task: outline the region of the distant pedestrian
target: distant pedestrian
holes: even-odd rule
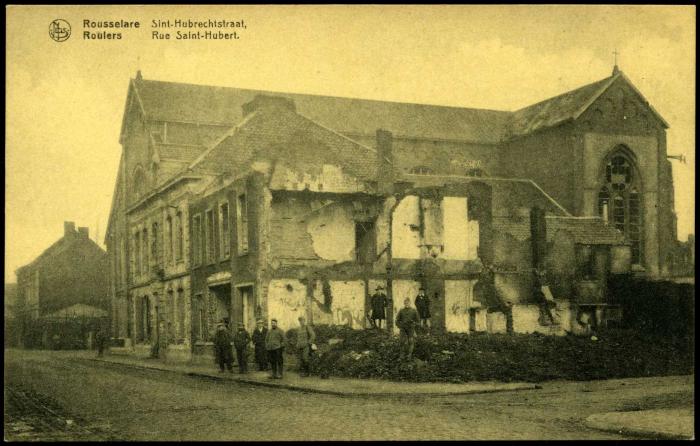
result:
[[[277,319],[271,319],[271,328],[267,334],[265,343],[272,370],[272,374],[269,378],[280,379],[283,377],[283,353],[285,344],[284,331],[277,327]]]
[[[234,345],[236,349],[237,360],[239,367],[239,373],[243,374],[247,373],[247,353],[248,345],[251,341],[251,337],[245,328],[243,323],[239,323],[237,332],[234,336]]]
[[[415,300],[415,306],[417,311],[420,318],[420,323],[421,327],[430,328],[430,320],[431,318],[429,297],[425,294],[425,289],[421,287],[419,291],[418,295]]]
[[[372,312],[371,316],[373,325],[381,330],[382,327],[382,321],[386,319],[386,309],[388,306],[388,300],[383,290],[383,288],[381,285],[377,287],[375,293],[371,297],[371,306]]]
[[[265,345],[265,340],[267,336],[268,330],[264,325],[262,319],[258,319],[252,336],[252,340],[255,348],[255,356],[259,371],[264,371],[268,369],[268,357]]]
[[[306,324],[305,317],[301,316],[298,318],[300,326],[298,330],[296,346],[298,351],[298,355],[300,368],[300,376],[304,377],[309,376],[310,370],[310,360],[312,352],[312,346],[315,341],[315,333],[312,327]]]
[[[410,306],[410,299],[406,298],[404,301],[404,307],[398,313],[396,319],[396,324],[400,329],[401,358],[411,359],[415,345],[415,328],[420,322],[419,315],[417,311]]]
[[[97,349],[97,357],[103,357],[105,348],[107,343],[107,334],[103,328],[98,328],[95,338]]]
[[[220,371],[222,374],[225,370],[225,366],[232,374],[233,372],[232,368],[233,354],[231,344],[231,336],[222,320],[217,326],[217,330],[214,339],[214,344],[217,363],[219,364]]]

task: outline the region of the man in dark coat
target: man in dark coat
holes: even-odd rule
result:
[[[382,329],[382,321],[386,319],[385,310],[388,306],[388,300],[386,295],[384,293],[383,288],[381,285],[376,288],[376,292],[371,296],[372,321],[375,327]]]
[[[404,307],[398,313],[396,319],[396,324],[400,329],[401,358],[411,359],[415,345],[415,328],[420,322],[418,312],[410,306],[410,299],[406,298],[404,301]]]
[[[272,374],[269,378],[278,379],[283,378],[283,355],[285,344],[285,334],[283,330],[277,327],[277,319],[271,319],[271,328],[267,334],[265,343],[272,370]]]
[[[221,323],[217,324],[217,330],[214,339],[214,344],[216,360],[219,365],[221,373],[224,373],[225,367],[233,374],[232,366],[233,358],[231,343],[231,336],[222,321]]]
[[[255,329],[252,336],[252,340],[255,347],[255,357],[259,372],[260,371],[264,371],[268,369],[268,362],[267,351],[265,347],[265,341],[268,331],[267,327],[263,326],[263,319],[258,319]]]
[[[421,287],[419,290],[419,293],[415,300],[415,306],[417,311],[420,318],[420,326],[430,328],[430,318],[431,318],[429,297],[425,293],[425,289]]]
[[[251,340],[249,333],[246,330],[243,323],[239,323],[237,332],[234,336],[234,345],[236,349],[237,359],[239,367],[239,373],[243,374],[247,373],[247,347]]]

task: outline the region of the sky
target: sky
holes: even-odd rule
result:
[[[15,269],[31,261],[62,235],[64,220],[88,227],[102,247],[121,150],[118,139],[129,80],[140,69],[145,79],[278,91],[505,110],[515,110],[610,75],[617,49],[619,66],[670,125],[667,136],[669,154],[684,154],[688,164],[672,163],[679,239],[684,240],[694,231],[695,147],[695,8],[691,6],[457,6],[286,6],[7,6],[6,35],[6,123],[5,282],[15,282]],[[173,40],[152,40],[151,20],[206,19],[245,21],[237,41]],[[140,28],[123,30],[121,40],[83,40],[83,20],[99,21],[112,20],[140,21]],[[49,22],[59,18],[71,23],[72,36],[64,42],[53,42],[48,33]]]

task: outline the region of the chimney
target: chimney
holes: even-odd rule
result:
[[[70,236],[74,235],[76,231],[75,228],[75,224],[74,222],[64,221],[64,236]]]
[[[294,112],[296,111],[295,102],[291,99],[285,97],[264,95],[259,94],[254,97],[254,99],[242,105],[242,109],[244,117],[256,111],[263,109],[286,109]]]
[[[383,194],[392,194],[394,189],[395,173],[393,163],[393,152],[392,148],[393,140],[393,136],[391,132],[379,128],[376,132],[377,166],[377,177],[378,191]]]
[[[87,227],[78,227],[78,233],[81,237],[82,238],[89,238],[89,228]]]

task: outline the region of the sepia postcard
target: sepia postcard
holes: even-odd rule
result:
[[[4,441],[564,440],[694,439],[694,288],[696,8],[689,5],[76,5],[48,6],[6,5],[4,367]]]

